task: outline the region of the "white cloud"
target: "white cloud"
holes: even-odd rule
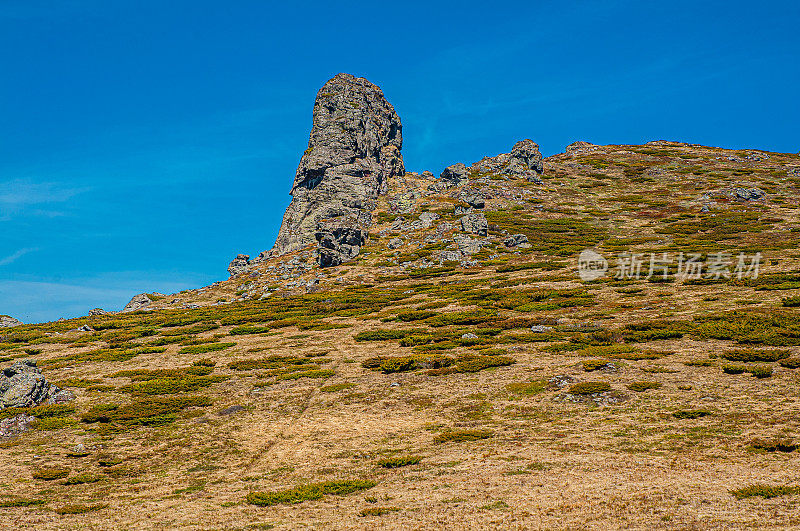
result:
[[[0,266],[7,265],[15,261],[26,254],[39,250],[36,248],[22,248],[11,254],[1,259],[0,260]]]

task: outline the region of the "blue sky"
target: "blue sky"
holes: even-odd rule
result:
[[[749,147],[788,152],[800,151],[798,88],[800,84],[800,6],[795,2],[653,2],[631,1],[523,2],[308,2],[302,5],[259,1],[0,0],[0,268],[0,311],[31,322],[83,315],[94,306],[117,310],[139,291],[172,292],[225,279],[227,263],[238,251],[253,255],[273,245],[297,163],[307,143],[314,94],[327,79],[342,71],[365,77],[381,86],[403,120],[406,168],[439,172],[447,165],[508,151],[517,139],[532,137],[549,156],[577,139],[601,143],[638,143],[661,138],[736,148]]]

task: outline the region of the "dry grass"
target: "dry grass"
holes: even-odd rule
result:
[[[473,268],[448,265],[413,274],[399,266],[374,266],[373,261],[391,261],[383,236],[368,246],[373,255],[330,271],[318,293],[279,291],[279,297],[212,306],[219,299],[235,300],[243,280],[231,279],[203,292],[189,292],[158,300],[156,312],[96,317],[13,329],[0,342],[0,356],[36,358],[49,380],[62,382],[78,395],[71,408],[36,409],[38,427],[0,445],[1,506],[5,521],[46,529],[89,528],[321,528],[642,529],[800,528],[794,473],[800,399],[797,392],[798,310],[783,302],[799,295],[800,285],[780,272],[800,271],[800,255],[790,249],[768,251],[787,242],[797,248],[799,220],[790,185],[772,177],[780,164],[800,164],[796,156],[773,154],[765,167],[721,160],[722,150],[669,144],[665,146],[608,146],[592,154],[549,158],[544,186],[490,179],[480,186],[514,186],[514,195],[500,189],[491,203],[496,223],[516,227],[522,222],[536,246],[516,254],[500,246]],[[680,246],[710,248],[723,241],[730,250],[763,243],[766,280],[760,283],[715,282],[694,284],[612,280],[582,285],[574,273],[573,251],[601,240],[610,247],[673,252]],[[748,225],[734,231],[699,215],[698,195],[745,177],[771,190],[766,205],[718,203]],[[615,404],[586,399],[625,391],[626,399]],[[259,289],[278,281],[263,269]],[[743,365],[745,373],[726,374],[727,365]],[[436,210],[445,198],[423,197]],[[73,332],[81,324],[90,324],[97,332]],[[201,304],[198,310],[179,309],[186,302]],[[548,325],[546,332],[531,332],[531,325]],[[575,223],[553,222],[568,215]]]

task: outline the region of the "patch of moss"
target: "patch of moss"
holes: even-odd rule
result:
[[[32,472],[32,478],[47,481],[62,479],[66,478],[70,474],[70,469],[66,468],[54,467],[48,468],[43,468],[36,470]]]
[[[380,459],[376,464],[381,467],[390,469],[403,467],[416,464],[420,462],[422,458],[420,456],[406,455],[408,456],[403,456]]]
[[[494,436],[494,432],[486,429],[469,429],[465,430],[456,430],[444,432],[434,437],[434,444],[440,444],[448,442],[460,442],[480,440],[490,438]]]
[[[611,390],[611,387],[609,383],[596,381],[597,382],[583,382],[572,385],[569,389],[569,393],[576,395],[588,395],[606,392]]]
[[[635,392],[643,392],[647,390],[661,388],[662,384],[658,382],[646,381],[636,381],[638,382],[633,382],[627,386],[628,389]]]
[[[108,504],[95,504],[91,505],[79,504],[69,504],[55,509],[56,514],[65,515],[83,514],[99,510],[108,507]]]
[[[252,492],[247,495],[246,501],[252,505],[267,506],[282,504],[294,504],[309,500],[321,499],[324,495],[344,495],[368,489],[374,487],[377,483],[367,480],[344,480],[302,485],[281,491],[267,492]]]
[[[789,486],[783,485],[773,486],[762,484],[754,484],[738,489],[729,491],[732,495],[738,499],[742,499],[754,497],[771,498],[788,495],[794,495],[800,493],[800,488],[793,486]]]

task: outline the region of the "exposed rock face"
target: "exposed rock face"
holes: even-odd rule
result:
[[[94,316],[105,315],[109,313],[101,308],[94,308],[88,312],[88,316]]]
[[[0,315],[0,328],[12,327],[19,326],[25,324],[14,318],[7,315]]]
[[[139,310],[144,308],[150,305],[152,301],[147,294],[143,293],[134,296],[128,304],[123,308],[122,312],[131,312]]]
[[[29,407],[44,403],[60,403],[74,398],[71,392],[62,390],[48,382],[36,366],[36,362],[31,360],[25,360],[16,362],[8,368],[4,369],[0,375],[0,409],[15,407]]]
[[[384,97],[380,88],[363,78],[357,78],[349,74],[338,74],[324,85],[317,94],[313,112],[313,123],[308,146],[300,161],[291,192],[293,198],[284,216],[274,249],[279,255],[319,242],[321,265],[332,265],[339,260],[347,260],[358,254],[361,242],[371,224],[371,214],[378,196],[386,191],[388,178],[405,173],[401,154],[402,140],[402,125],[393,107]]]
[[[227,270],[231,276],[235,276],[246,271],[248,269],[250,257],[249,255],[242,254],[238,254],[230,263]]]
[[[468,214],[460,219],[462,230],[468,233],[477,234],[481,236],[486,236],[488,231],[488,222],[483,213],[477,212],[473,212]]]

